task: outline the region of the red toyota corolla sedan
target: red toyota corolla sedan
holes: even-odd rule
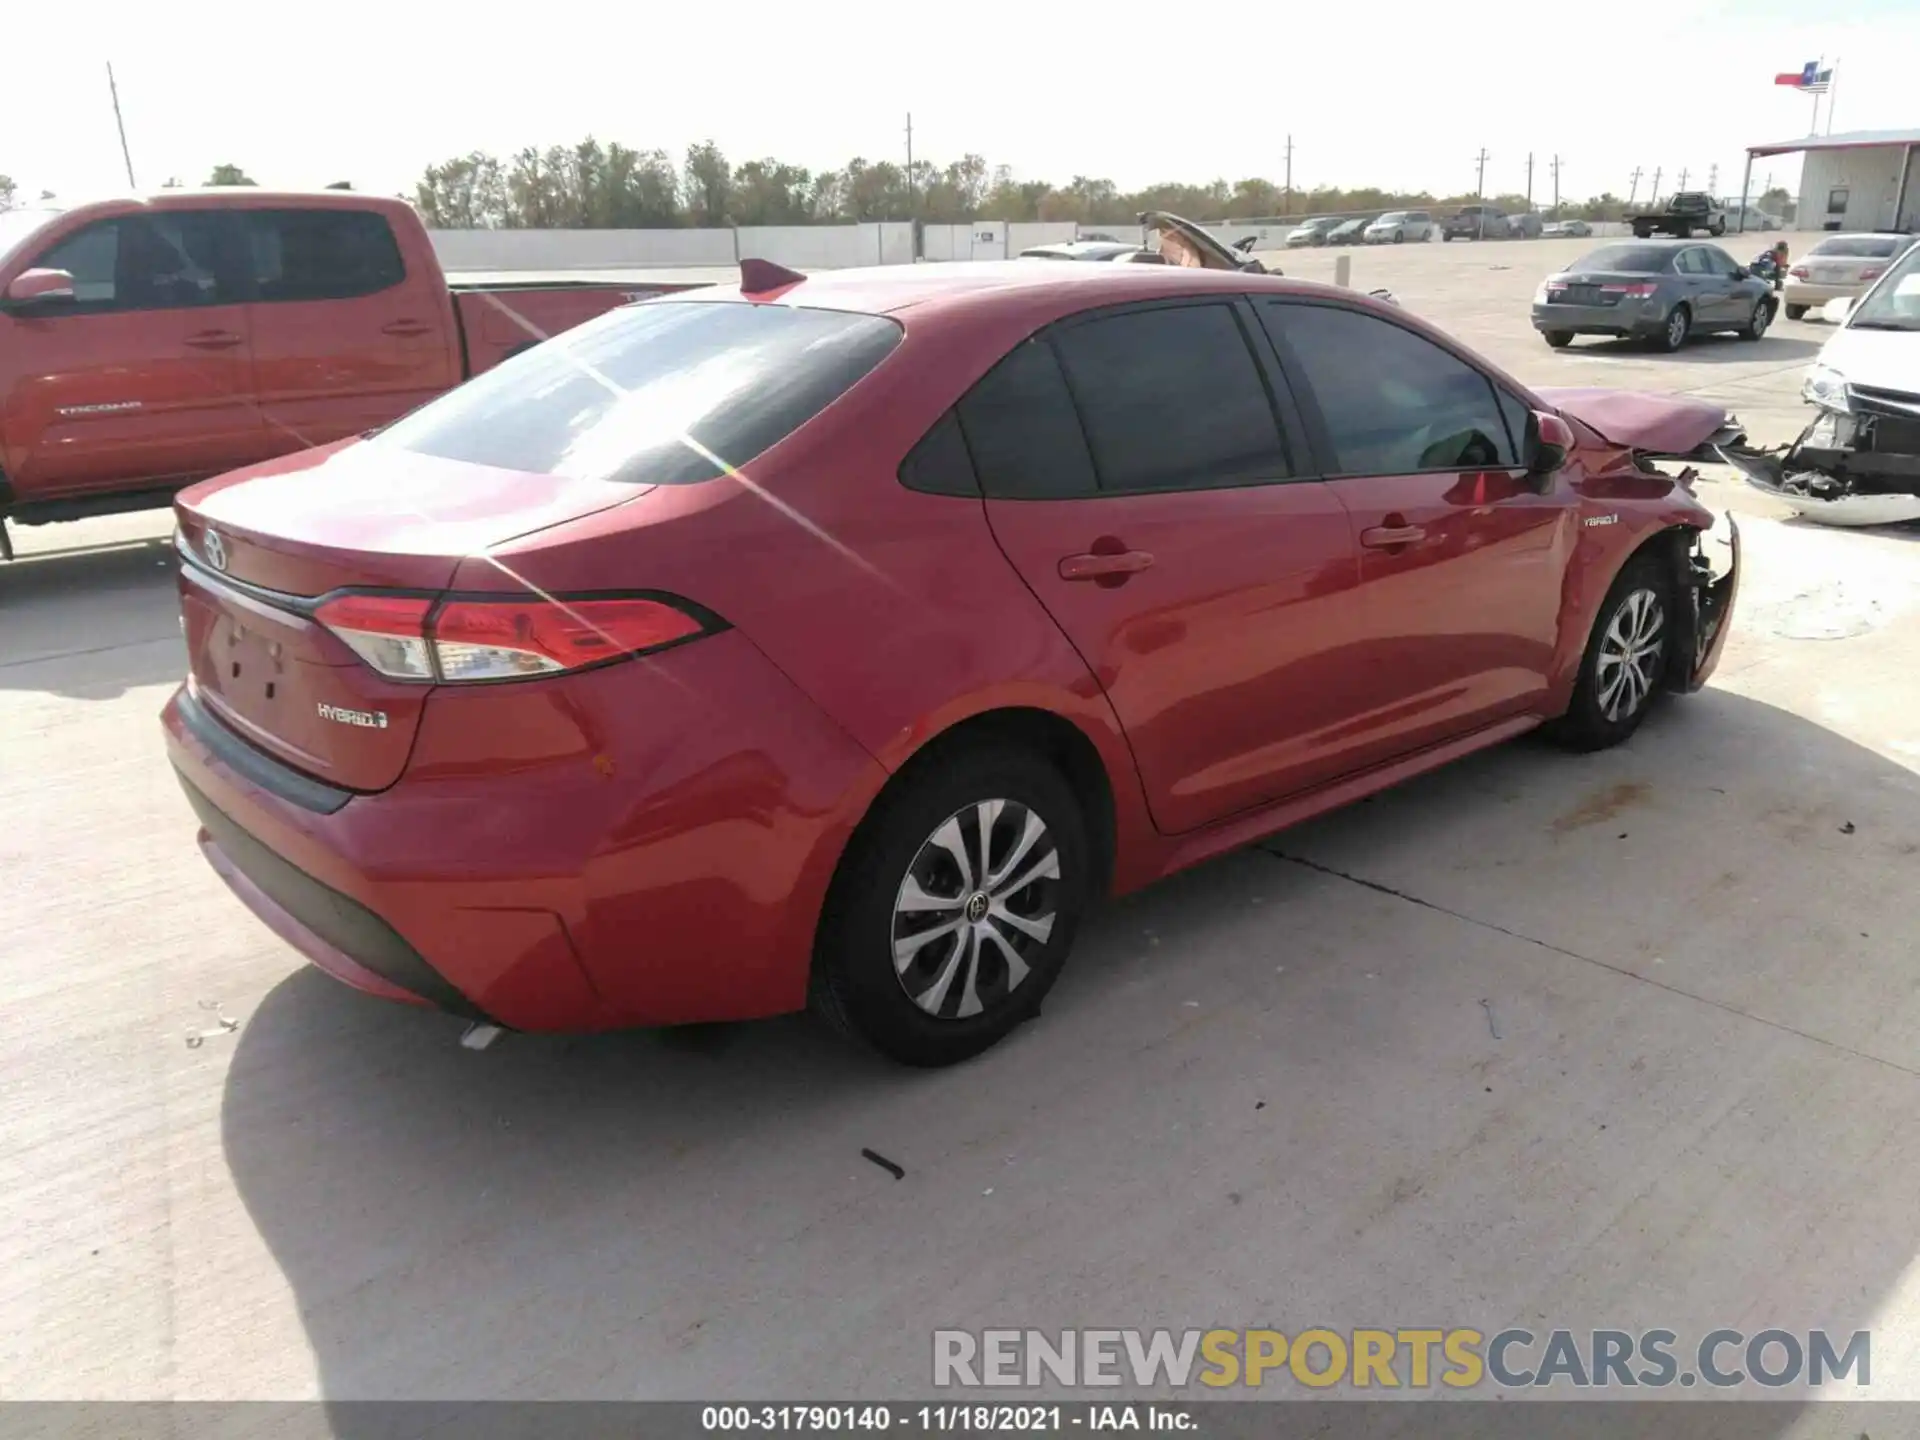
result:
[[[359,989],[511,1029],[572,1031],[766,1016],[810,1005],[899,1061],[934,1066],[977,1054],[1038,1010],[1091,904],[1548,721],[1578,748],[1623,741],[1661,691],[1697,688],[1717,662],[1738,581],[1738,540],[1654,461],[1731,437],[1723,411],[1681,399],[1528,389],[1393,304],[1278,277],[1174,267],[953,264],[800,277],[749,261],[740,286],[650,300],[562,335],[371,436],[204,483],[179,499],[180,588],[191,672],[163,719],[208,860],[254,913],[321,968]]]

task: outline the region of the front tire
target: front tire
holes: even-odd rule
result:
[[[1759,341],[1764,335],[1772,319],[1773,307],[1770,299],[1762,298],[1757,301],[1746,325],[1737,332],[1740,339],[1748,341]]]
[[[1569,748],[1586,753],[1624,743],[1642,723],[1660,689],[1666,671],[1672,607],[1670,589],[1656,556],[1643,554],[1630,561],[1609,592],[1594,623],[1569,709],[1554,727],[1555,737]]]
[[[1396,231],[1393,237],[1393,244],[1403,244],[1406,238],[1404,231]]]
[[[816,944],[812,1004],[826,1020],[897,1062],[922,1068],[950,1065],[982,1053],[1036,1013],[1064,964],[1094,887],[1092,852],[1081,805],[1060,772],[1032,753],[1007,744],[982,743],[931,761],[883,796],[849,847],[831,890]]]
[[[1556,330],[1542,331],[1545,342],[1551,347],[1557,349],[1563,349],[1570,345],[1574,338],[1573,332]]]
[[[1718,238],[1724,236],[1725,232],[1725,224],[1724,221],[1713,224],[1709,228],[1709,234],[1713,237]]]

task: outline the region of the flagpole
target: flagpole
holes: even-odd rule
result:
[[[1827,112],[1826,133],[1829,137],[1832,132],[1832,113],[1834,106],[1834,97],[1837,92],[1838,66],[1840,57],[1836,57],[1831,73],[1827,91]]]
[[[1820,91],[1816,88],[1811,90],[1813,105],[1812,117],[1809,134],[1817,136],[1819,132]],[[1820,70],[1824,67],[1824,53],[1815,63],[1814,78],[1816,85]]]

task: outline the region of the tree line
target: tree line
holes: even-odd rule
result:
[[[1144,210],[1167,210],[1201,222],[1412,208],[1448,209],[1481,200],[1515,211],[1529,207],[1526,195],[1514,193],[1485,196],[1326,186],[1290,192],[1267,177],[1205,183],[1166,182],[1127,192],[1108,179],[1077,175],[1065,184],[1017,178],[1012,169],[971,153],[945,164],[919,159],[908,165],[856,157],[837,169],[814,171],[769,157],[733,164],[712,140],[692,145],[678,161],[663,149],[640,150],[590,137],[572,146],[529,147],[506,159],[479,150],[429,167],[416,185],[415,202],[430,227],[450,229],[648,228],[811,224],[915,219],[929,223],[962,223],[976,218],[1127,226]],[[1629,203],[1610,193],[1562,203],[1558,214],[1592,220],[1618,220],[1630,211]],[[1759,204],[1777,212],[1791,204],[1787,191],[1775,188]]]
[[[1077,175],[1065,185],[1017,178],[1011,168],[970,153],[944,165],[917,159],[912,166],[857,157],[838,169],[814,172],[770,157],[733,164],[711,140],[690,146],[678,162],[661,148],[642,151],[590,137],[574,145],[524,149],[506,160],[479,150],[426,168],[412,198],[429,227],[444,229],[650,228],[817,224],[914,219],[929,223],[962,223],[976,218],[1126,226],[1145,210],[1165,210],[1202,222],[1425,208],[1441,211],[1482,200],[1512,212],[1528,208],[1527,196],[1516,193],[1487,196],[1324,186],[1291,192],[1261,177],[1202,184],[1167,182],[1125,192],[1110,180]],[[1565,200],[1557,213],[1593,221],[1618,220],[1636,207],[1609,192],[1582,200]],[[242,166],[222,163],[207,176],[206,185],[255,185]],[[1755,203],[1772,214],[1791,215],[1793,199],[1783,187],[1773,187]],[[0,211],[20,202],[15,182],[0,173]],[[341,180],[328,188],[353,189]]]

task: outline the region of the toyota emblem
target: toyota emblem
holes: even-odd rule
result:
[[[225,544],[218,532],[209,529],[204,532],[202,546],[203,556],[216,571],[226,572],[228,560]]]

